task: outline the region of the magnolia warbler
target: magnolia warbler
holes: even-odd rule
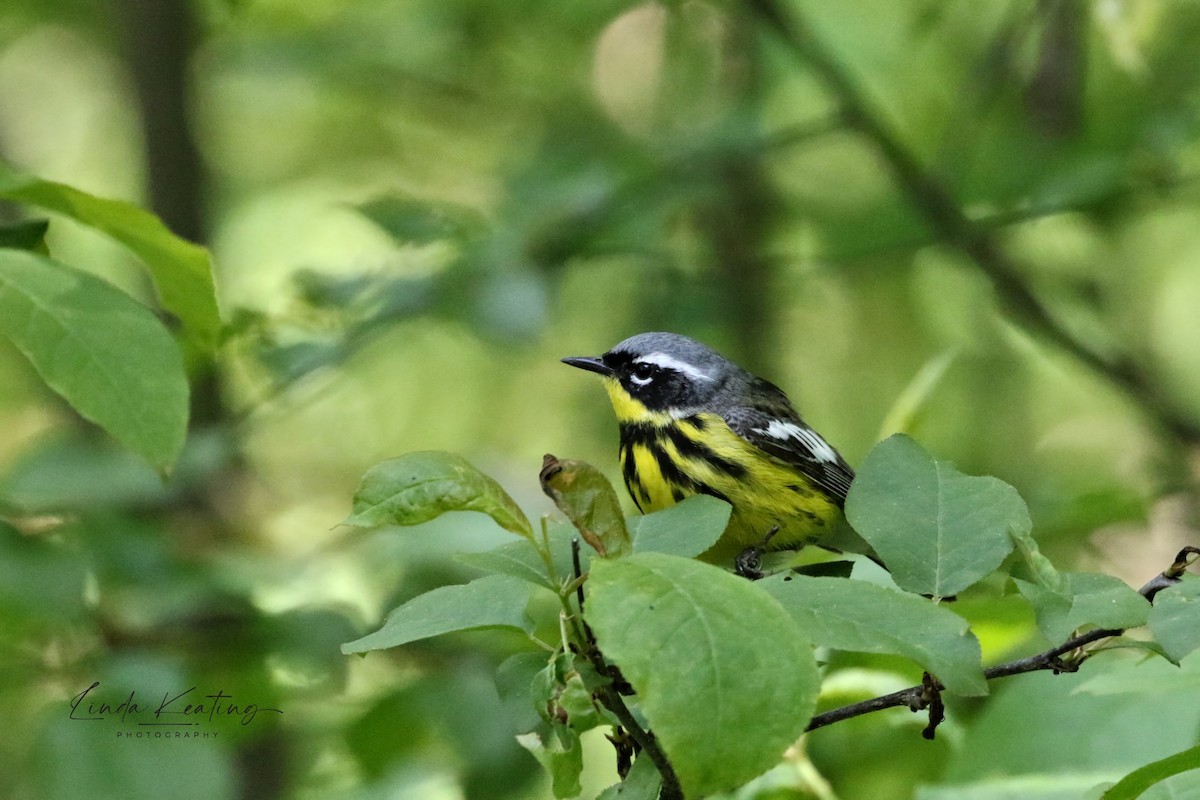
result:
[[[601,375],[619,423],[621,462],[625,486],[643,514],[668,507],[694,494],[707,494],[729,502],[733,510],[728,528],[716,544],[700,557],[717,563],[763,546],[773,550],[795,549],[826,539],[841,522],[843,504],[855,473],[838,452],[802,420],[783,391],[773,384],[755,376],[703,344],[679,334],[656,332],[639,334],[621,342],[600,357],[567,357],[562,362]]]

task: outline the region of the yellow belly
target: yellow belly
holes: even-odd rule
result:
[[[773,527],[781,527],[767,545],[769,550],[796,549],[821,539],[842,513],[838,506],[811,484],[803,473],[758,449],[732,431],[718,415],[700,414],[684,420],[642,415],[638,422],[623,423],[621,455],[626,485],[642,512],[658,511],[699,492],[725,498],[734,506],[731,520],[720,541],[701,557],[718,563],[726,562],[748,546],[760,546]]]

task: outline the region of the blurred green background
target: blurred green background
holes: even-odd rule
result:
[[[616,478],[616,427],[599,385],[557,362],[564,355],[595,355],[634,332],[671,329],[700,338],[786,389],[805,417],[855,464],[880,437],[903,428],[961,469],[1013,482],[1028,502],[1043,549],[1063,566],[1113,572],[1138,587],[1196,537],[1200,417],[1200,4],[1154,0],[782,2],[792,36],[780,35],[769,4],[709,1],[564,3],[548,0],[7,0],[0,9],[0,156],[29,173],[152,207],[174,230],[211,248],[228,332],[216,362],[197,373],[188,451],[169,483],[74,416],[12,348],[0,341],[0,510],[19,530],[0,539],[0,797],[147,797],[226,798],[546,798],[549,784],[511,735],[522,713],[500,702],[492,673],[520,642],[500,634],[464,634],[358,660],[337,651],[404,598],[474,575],[451,556],[505,541],[485,519],[455,515],[416,529],[349,535],[339,528],[360,475],[377,461],[416,449],[456,450],[496,477],[534,516],[550,510],[536,483],[543,452],[590,460]],[[958,797],[917,786],[1009,776],[1059,776],[1064,796],[1196,742],[1200,711],[1162,722],[1151,681],[1117,703],[1066,694],[1065,679],[1042,675],[1008,680],[993,699],[955,710],[932,744],[905,711],[858,720],[809,736],[807,754],[836,797]],[[124,742],[67,718],[70,699],[94,681],[146,694],[195,685],[285,712],[195,743]],[[123,248],[57,218],[47,238],[53,254],[150,302],[150,288]],[[1030,618],[996,594],[977,616],[989,662],[1042,646]],[[892,689],[912,675],[885,659],[860,658],[854,692]],[[584,786],[592,795],[614,780],[610,747],[593,737]],[[955,205],[929,215],[929,188],[896,167],[907,154]],[[1103,749],[1063,742],[1082,729],[1144,744]],[[1030,704],[1047,714],[1042,733],[1024,726]],[[1049,315],[1040,320],[1012,289],[1026,290]],[[847,85],[831,86],[822,53]],[[954,235],[954,213],[964,214],[970,233]]]

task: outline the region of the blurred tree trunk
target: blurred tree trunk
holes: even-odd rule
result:
[[[193,241],[201,241],[204,234],[201,161],[190,131],[188,109],[190,91],[189,60],[196,40],[191,5],[184,0],[117,0],[118,18],[123,21],[127,61],[131,68],[140,105],[145,144],[150,206],[174,232]]]
[[[192,6],[187,0],[116,0],[117,16],[123,23],[125,55],[133,76],[140,109],[145,148],[149,205],[173,232],[201,244],[205,240],[204,170],[190,127],[190,59],[197,39]],[[239,534],[223,517],[221,485],[234,482],[232,475],[243,467],[236,437],[225,438],[231,448],[221,466],[208,474],[206,483],[193,489],[177,504],[175,525],[197,523],[206,542],[217,550]],[[236,749],[236,762],[241,784],[240,797],[257,799],[282,797],[286,791],[289,741],[281,736],[271,740],[248,740]],[[222,397],[220,375],[214,362],[195,366],[191,382],[190,429],[232,428]],[[261,623],[251,613],[213,622],[200,618],[190,625],[205,647],[219,651],[230,635],[244,635]],[[261,659],[263,654],[223,651],[226,658]]]
[[[197,38],[192,4],[186,0],[116,0],[117,17],[122,21],[126,59],[132,73],[139,102],[145,146],[149,205],[172,231],[190,240],[203,243],[206,231],[204,208],[204,175],[200,155],[191,132],[189,108],[190,90],[190,60]],[[191,418],[193,428],[221,422],[224,416],[218,377],[212,365],[206,365],[193,379]]]
[[[764,173],[763,153],[736,147],[724,151],[712,166],[720,198],[701,208],[699,218],[709,242],[713,270],[718,277],[722,302],[718,312],[734,340],[733,358],[759,374],[777,372],[770,340],[774,326],[775,310],[770,300],[773,266],[765,251],[779,211],[779,199]],[[732,13],[726,47],[728,96],[738,99],[730,110],[730,127],[749,133],[757,127],[764,81],[760,44],[754,19],[743,13]]]

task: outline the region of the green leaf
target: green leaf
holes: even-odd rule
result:
[[[106,429],[117,440],[161,470],[169,468],[183,448],[187,426],[189,389],[180,351],[170,334],[151,311],[104,281],[34,253],[0,249],[0,331],[29,360],[47,384],[84,417]]]
[[[106,723],[73,721],[65,714],[50,714],[30,747],[32,758],[29,765],[30,795],[45,800],[73,800],[80,797],[119,797],[125,800],[151,800],[162,797],[164,775],[173,775],[171,796],[180,800],[233,800],[239,796],[241,779],[232,748],[213,739],[194,738],[186,742],[158,740],[157,747],[133,747],[137,742],[117,738],[112,728],[96,729]],[[146,727],[135,730],[153,733],[164,729]],[[134,729],[131,722],[125,731]]]
[[[983,695],[989,693],[982,669],[980,645],[963,618],[922,598],[860,581],[831,578],[777,575],[758,582],[797,622],[804,633],[817,645],[858,652],[896,654],[911,659],[942,681],[949,691],[963,695]]]
[[[926,407],[931,396],[942,380],[957,355],[955,349],[942,353],[927,361],[905,387],[889,409],[880,428],[882,436],[911,431]]]
[[[50,223],[46,220],[32,220],[8,225],[0,225],[0,248],[8,248],[34,251],[44,254],[48,254],[44,239]]]
[[[1065,578],[1058,571],[1046,556],[1040,552],[1040,548],[1032,535],[1032,525],[1009,529],[1017,550],[1035,582],[1043,588],[1052,592],[1065,592]]]
[[[1074,772],[1056,773],[1047,772],[987,778],[976,782],[963,784],[957,783],[919,787],[915,795],[915,800],[1084,800],[1092,796],[1089,792],[1097,783],[1104,780],[1107,774],[1103,772],[1091,772],[1079,774]]]
[[[18,635],[27,626],[32,627],[49,622],[60,624],[64,621],[73,622],[86,616],[85,590],[91,566],[84,555],[52,537],[23,535],[0,520],[0,616],[4,621],[6,636]]]
[[[855,529],[873,546],[900,587],[911,592],[941,597],[956,595],[999,567],[1013,547],[1010,530],[1027,530],[1032,527],[1027,508],[1015,489],[997,478],[966,476],[945,462],[936,461],[911,438],[896,434],[875,447],[864,460],[846,500],[846,516]]]
[[[505,718],[511,722],[515,733],[525,733],[533,730],[541,724],[541,718],[531,698],[531,685],[535,678],[546,668],[549,656],[543,652],[522,652],[509,657],[498,666],[495,676],[495,684],[498,696],[505,711]]]
[[[695,557],[704,552],[720,538],[728,523],[732,508],[727,502],[707,495],[695,495],[663,510],[636,518],[633,524],[633,551],[638,552],[659,552],[685,557]]]
[[[448,511],[478,511],[489,515],[504,529],[531,539],[532,529],[524,513],[496,481],[478,470],[461,456],[441,451],[417,451],[379,463],[366,472],[354,498],[353,512],[342,524],[360,527],[376,527],[386,525],[414,525],[431,520]]]
[[[25,449],[0,475],[0,503],[30,514],[50,514],[136,507],[145,509],[167,502],[176,486],[166,486],[157,472],[143,458],[110,439],[95,436],[92,431],[80,428],[48,437]],[[177,468],[173,484],[181,477]]]
[[[598,707],[587,684],[577,670],[567,675],[562,686],[562,690],[557,699],[557,704],[567,716],[569,726],[579,734],[606,723],[606,719]]]
[[[601,794],[597,796],[596,800],[658,800],[661,787],[661,776],[651,760],[643,754],[635,759],[626,778],[621,782],[605,789]]]
[[[483,226],[483,219],[475,210],[459,205],[421,200],[405,196],[389,195],[372,200],[357,206],[357,210],[400,243],[421,245],[445,239],[459,238],[481,230]]]
[[[612,485],[597,468],[585,462],[546,455],[540,475],[543,490],[579,531],[582,538],[602,557],[620,557],[629,553],[632,547],[630,538],[616,493]]]
[[[527,583],[507,576],[495,575],[481,578],[466,584],[444,586],[418,596],[396,608],[390,613],[381,629],[364,637],[342,645],[341,650],[345,655],[389,648],[451,632],[484,628],[507,628],[528,632],[531,628],[525,610],[531,591]]]
[[[455,560],[474,568],[491,573],[510,575],[557,592],[563,580],[574,578],[572,542],[579,535],[574,527],[565,522],[543,521],[546,528],[545,541],[539,541],[537,546],[526,540],[515,540],[485,552],[455,554]],[[580,552],[581,571],[586,573],[590,560],[590,550],[581,547]],[[554,574],[548,574],[547,565],[540,552],[543,547],[548,548]]]
[[[1200,647],[1200,579],[1186,578],[1181,583],[1163,590],[1156,595],[1149,616],[1149,626],[1155,638],[1172,660],[1176,662]]]
[[[1200,745],[1144,766],[1128,774],[1101,796],[1105,800],[1133,800],[1141,795],[1154,785],[1180,773],[1200,769]],[[1200,779],[1194,785],[1200,789]]]
[[[1194,691],[1097,695],[1080,693],[1079,688],[1100,675],[1128,666],[1136,671],[1165,677],[1182,671],[1161,659],[1148,659],[1132,654],[1109,653],[1086,660],[1075,673],[1056,674],[1040,671],[1001,681],[996,692],[980,707],[938,776],[947,783],[969,782],[983,775],[1010,775],[1065,770],[1106,772],[1111,779],[1165,754],[1195,746],[1200,723],[1200,704],[1191,700],[1198,694]]]
[[[1116,577],[1092,573],[1067,573],[1063,576],[1064,588],[1062,592],[1052,592],[1039,585],[1020,580],[1015,581],[1021,594],[1033,605],[1039,629],[1049,640],[1057,642],[1063,640],[1080,627],[1090,625],[1111,629],[1122,629],[1144,625],[1151,610],[1150,604],[1143,596]]]
[[[602,725],[616,725],[620,722],[594,700],[592,692],[608,685],[609,681],[599,675],[586,659],[578,658],[572,653],[559,652],[548,664],[545,655],[541,654],[543,667],[526,686],[527,701],[531,700],[542,720],[555,728],[568,727],[578,734]]]
[[[582,790],[579,779],[583,768],[582,746],[577,736],[569,735],[567,744],[563,744],[558,736],[553,736],[548,746],[537,732],[517,735],[517,742],[532,754],[551,776],[552,792],[556,798],[572,798],[578,796]]]
[[[1140,796],[1140,800],[1200,800],[1200,769],[1192,769],[1166,778],[1150,787],[1145,793]]]
[[[175,235],[153,214],[130,203],[97,197],[69,186],[18,173],[0,161],[0,198],[31,204],[61,214],[110,236],[133,252],[147,267],[164,308],[182,322],[184,340],[190,350],[208,354],[215,348],[221,324],[212,271],[211,260],[207,250]]]
[[[1193,656],[1173,665],[1165,652],[1155,652],[1162,658],[1111,658],[1106,668],[1075,688],[1073,693],[1102,696],[1129,695],[1164,695],[1178,697],[1200,695],[1200,656]],[[1162,648],[1157,643],[1129,641],[1131,645],[1136,644],[1143,645],[1136,650]],[[1136,648],[1113,648],[1120,650],[1132,650]]]
[[[538,552],[528,540],[519,540],[506,543],[490,551],[471,553],[456,553],[453,560],[468,566],[488,573],[506,575],[556,591],[558,587],[548,578],[546,565]]]
[[[698,797],[738,786],[773,766],[810,720],[819,684],[812,648],[780,605],[754,584],[713,566],[667,554],[639,553],[626,558],[594,561],[589,577],[585,615],[604,654],[636,690],[641,709],[675,769],[686,795]]]

